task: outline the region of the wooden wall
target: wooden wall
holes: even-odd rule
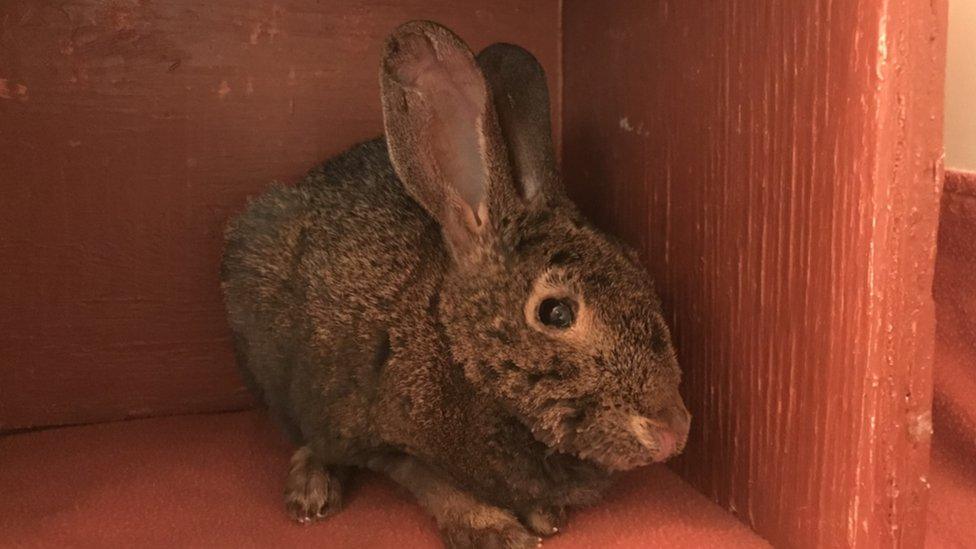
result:
[[[957,457],[961,467],[969,473],[976,467],[976,347],[976,241],[976,172],[947,171],[941,210],[938,241],[938,253],[933,290],[937,317],[936,358],[933,376],[934,388],[933,411],[936,428],[936,439],[943,452]],[[951,521],[953,513],[935,518],[943,524]],[[971,505],[952,510],[958,513],[972,512]],[[957,487],[942,487],[947,493],[954,488],[964,491],[966,484],[962,483]],[[964,525],[952,529],[965,533]],[[976,532],[976,524],[970,524],[970,530]],[[969,493],[976,494],[976,484]]]
[[[944,0],[815,0],[807,2],[624,0],[607,3],[566,0],[564,7],[564,172],[574,196],[597,222],[639,246],[654,273],[674,327],[687,396],[695,418],[686,456],[677,465],[687,478],[779,547],[922,546],[929,442],[933,324],[931,285],[941,177],[942,80],[946,7]]]
[[[225,0],[191,1],[6,0],[0,3],[0,430],[36,426],[240,407],[249,403],[235,372],[217,278],[222,226],[227,218],[273,179],[293,181],[314,164],[356,142],[380,134],[382,125],[377,81],[380,45],[388,31],[414,17],[435,19],[453,28],[476,49],[500,40],[520,43],[536,52],[558,84],[558,1],[419,0],[346,2],[339,0]]]

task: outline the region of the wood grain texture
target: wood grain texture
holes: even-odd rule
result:
[[[553,87],[558,83],[558,2],[414,0],[384,1],[299,0],[257,1],[11,0],[0,5],[0,429],[240,407],[249,403],[236,374],[220,298],[217,273],[222,227],[226,219],[272,180],[293,181],[316,163],[358,141],[378,135],[382,129],[377,78],[381,41],[396,25],[413,18],[435,19],[455,29],[476,50],[494,41],[514,41],[534,51],[549,70]]]
[[[819,0],[807,2],[626,1],[601,3],[567,0],[564,7],[564,171],[572,194],[598,223],[639,247],[655,277],[670,315],[685,376],[683,388],[695,418],[688,449],[676,468],[701,489],[742,518],[778,547],[922,546],[929,452],[933,326],[931,288],[941,176],[942,86],[946,5],[943,0]]]

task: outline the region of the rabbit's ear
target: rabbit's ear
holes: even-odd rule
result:
[[[531,201],[540,196],[551,196],[562,191],[556,171],[554,152],[551,134],[550,105],[546,78],[543,68],[531,53],[516,45],[501,43],[496,43],[482,50],[476,57],[491,90],[501,130],[509,152],[513,178],[518,184],[525,199]]]
[[[496,197],[512,187],[507,155],[484,78],[467,46],[449,30],[432,22],[414,21],[398,27],[387,41],[380,75],[385,128],[391,161],[406,189],[442,226],[446,240],[457,259],[486,242],[490,227],[489,212],[498,210]]]

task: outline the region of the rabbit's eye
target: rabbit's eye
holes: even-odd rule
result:
[[[569,300],[549,298],[542,301],[538,310],[539,319],[543,324],[560,329],[565,329],[570,327],[574,321],[574,313],[572,304]]]

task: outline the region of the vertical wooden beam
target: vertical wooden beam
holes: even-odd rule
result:
[[[930,418],[933,317],[930,293],[941,178],[942,88],[946,5],[944,0],[820,0],[808,2],[623,1],[600,3],[566,0],[564,7],[564,172],[572,194],[595,221],[639,246],[655,276],[671,318],[696,422],[686,456],[676,465],[686,477],[779,546],[920,546],[923,538]]]

